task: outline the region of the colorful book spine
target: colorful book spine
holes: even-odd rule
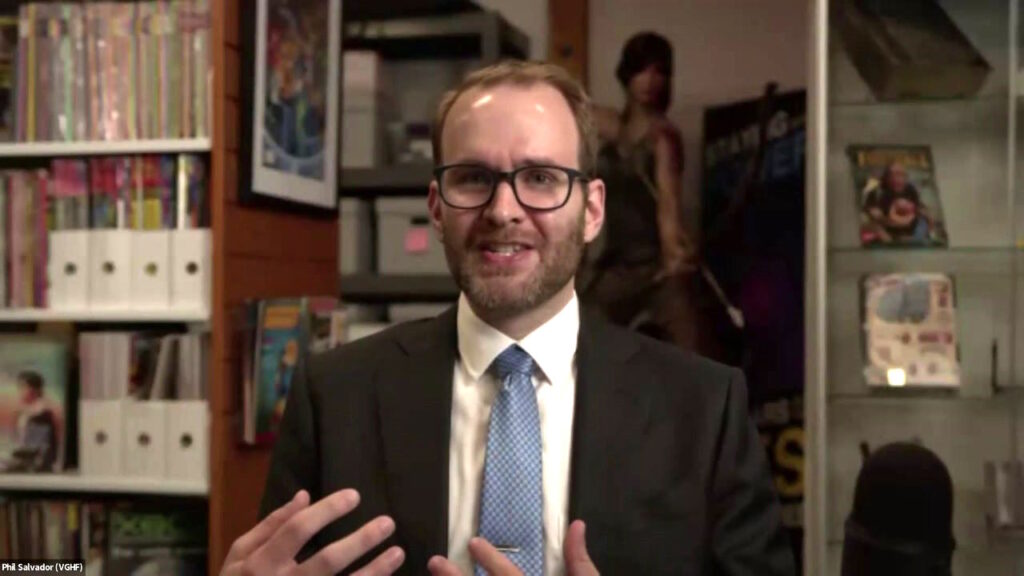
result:
[[[7,178],[5,174],[0,173],[0,309],[9,306],[8,295],[8,227],[9,220],[8,201]]]
[[[21,185],[21,174],[17,172],[9,172],[7,176],[9,211],[9,289],[8,300],[11,307],[21,307],[21,298],[23,259],[24,250],[21,229],[24,220],[22,215],[24,202]]]
[[[47,295],[47,265],[49,258],[49,241],[46,217],[48,212],[48,191],[50,183],[47,171],[43,170],[38,170],[33,173],[35,207],[33,232],[34,236],[33,241],[33,305],[37,307],[46,307],[48,302]]]

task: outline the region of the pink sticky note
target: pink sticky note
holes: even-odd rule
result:
[[[429,229],[425,227],[413,227],[406,231],[404,244],[406,253],[423,253],[428,251],[429,243]]]

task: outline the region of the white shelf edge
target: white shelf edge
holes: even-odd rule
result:
[[[0,491],[83,492],[95,493],[206,496],[208,492],[208,483],[203,481],[121,476],[116,477],[86,476],[73,471],[60,473],[6,474],[0,473]]]
[[[127,308],[107,309],[50,309],[28,308],[0,308],[0,323],[21,322],[71,321],[80,322],[181,322],[196,323],[210,321],[210,311],[199,309],[140,309]]]
[[[168,139],[70,142],[17,142],[0,144],[0,157],[29,157],[120,154],[199,152],[205,152],[211,150],[211,140],[207,138],[193,138],[191,139]]]

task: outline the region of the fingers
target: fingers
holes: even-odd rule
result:
[[[260,547],[287,521],[309,504],[309,494],[305,490],[301,490],[295,494],[292,500],[277,509],[265,518],[253,528],[233,542],[225,561],[225,566],[244,559]]]
[[[599,574],[588,553],[585,540],[585,524],[579,519],[570,524],[566,534],[563,548],[566,567],[567,576],[595,576]]]
[[[464,576],[459,570],[457,566],[449,560],[441,556],[434,556],[429,561],[427,566],[432,576]]]
[[[505,555],[500,552],[484,538],[476,537],[470,540],[469,549],[471,555],[475,562],[481,566],[489,575],[496,576],[517,575],[521,576],[521,572]]]
[[[338,573],[384,541],[394,533],[395,527],[394,521],[386,516],[381,516],[367,523],[354,533],[324,548],[311,558],[298,567],[297,575],[316,576]],[[390,550],[381,556],[386,556],[385,561],[380,564],[385,567],[397,559]],[[391,572],[379,572],[384,575]]]
[[[393,574],[403,563],[405,559],[404,551],[400,548],[396,546],[390,548],[379,556],[371,563],[353,574],[352,576],[387,576]]]
[[[345,489],[334,493],[301,511],[285,522],[257,553],[259,557],[258,565],[279,566],[284,562],[291,561],[305,544],[326,525],[352,511],[359,503],[359,495],[355,490]]]

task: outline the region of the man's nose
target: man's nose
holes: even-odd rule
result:
[[[484,216],[495,225],[502,225],[520,220],[524,217],[524,212],[522,207],[517,200],[513,189],[509,182],[502,181],[498,183],[491,201],[485,208]]]

